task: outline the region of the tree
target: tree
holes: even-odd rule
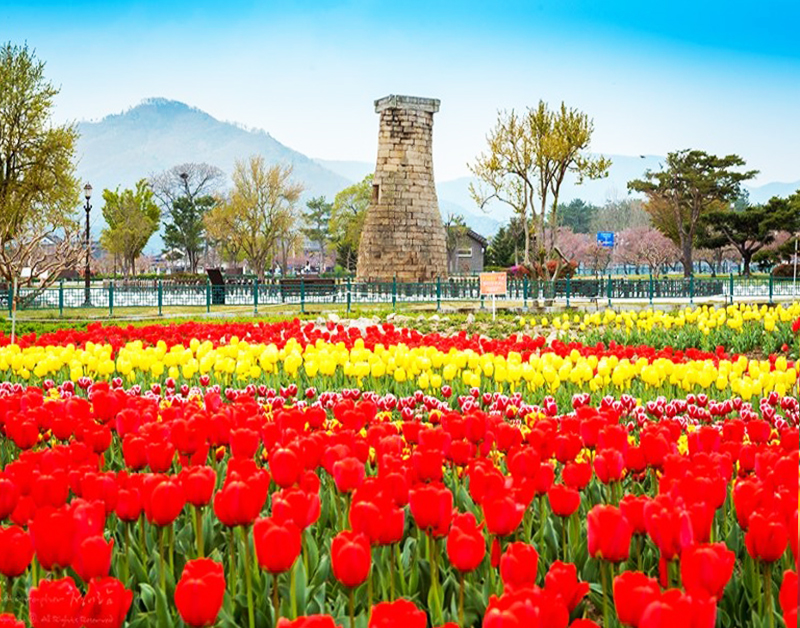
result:
[[[211,237],[217,241],[231,240],[233,245],[250,264],[260,280],[264,279],[266,269],[273,263],[282,238],[286,238],[293,228],[296,220],[295,207],[303,190],[302,185],[292,182],[292,165],[283,166],[278,164],[267,166],[263,156],[255,155],[244,161],[236,161],[232,178],[234,187],[226,200],[209,211],[205,217],[205,225]]]
[[[178,249],[185,253],[191,272],[196,272],[200,256],[206,244],[203,216],[218,203],[218,195],[225,175],[220,169],[205,163],[184,163],[173,167],[159,174],[150,177],[150,185],[156,198],[171,221],[165,225],[164,244],[169,249]]]
[[[710,211],[702,217],[699,238],[707,249],[729,245],[734,247],[742,257],[743,276],[750,277],[750,265],[755,253],[774,242],[777,233],[782,230],[792,232],[800,230],[800,191],[787,198],[772,197],[765,205],[745,206],[741,210],[731,209]]]
[[[594,234],[601,231],[609,231],[618,233],[628,228],[639,227],[651,227],[653,222],[649,214],[645,211],[641,199],[610,199],[601,207],[597,208],[587,233]]]
[[[658,274],[664,265],[673,263],[679,259],[680,252],[672,241],[655,228],[651,227],[632,227],[618,233],[613,257],[617,261],[624,264],[632,264],[637,266],[643,264],[647,265],[651,274]]]
[[[143,179],[138,181],[134,190],[128,189],[111,191],[107,189],[103,191],[104,206],[102,212],[107,225],[101,234],[101,243],[104,249],[113,255],[117,255],[122,259],[125,276],[136,273],[135,262],[151,237],[159,228],[161,213],[147,180]]]
[[[366,216],[371,200],[373,175],[369,174],[361,182],[354,184],[340,191],[334,199],[330,220],[330,228],[331,240],[336,250],[337,263],[349,271],[355,271],[361,234]]]
[[[330,219],[333,205],[325,200],[324,196],[320,196],[309,200],[306,204],[308,210],[303,216],[306,227],[300,230],[306,238],[318,245],[319,257],[318,267],[321,273],[324,269],[324,260],[330,232]]]
[[[444,222],[444,226],[446,235],[446,245],[448,264],[448,272],[453,273],[458,273],[457,263],[458,259],[457,253],[459,248],[461,248],[465,245],[467,234],[469,230],[462,215],[449,215]]]
[[[574,233],[591,233],[592,227],[592,223],[598,211],[597,207],[580,199],[576,198],[566,205],[562,204],[559,205],[557,220],[558,220],[557,227],[570,227]]]
[[[75,177],[75,145],[78,135],[74,125],[53,126],[51,119],[54,98],[60,91],[44,78],[44,65],[27,46],[18,47],[8,43],[0,46],[0,277],[10,285],[16,277],[20,286],[37,286],[26,298],[30,299],[54,282],[62,270],[74,267],[86,251],[81,235],[80,214],[77,210],[80,200],[79,185]],[[22,278],[22,268],[30,269]]]
[[[597,276],[606,269],[612,258],[612,249],[598,244],[595,237],[587,234],[574,233],[570,228],[559,228],[554,238],[562,254],[568,261],[582,265],[593,272]]]
[[[643,179],[634,180],[628,183],[628,190],[644,193],[647,199],[645,208],[651,215],[656,226],[680,248],[685,277],[691,276],[693,271],[693,252],[700,220],[708,212],[733,202],[739,196],[742,182],[753,178],[758,171],[736,171],[746,163],[739,155],[716,156],[697,150],[682,150],[668,154],[665,167],[656,172],[650,170],[646,171]]]
[[[606,175],[611,162],[602,157],[592,157],[586,154],[593,130],[593,123],[585,114],[562,103],[559,111],[550,111],[544,102],[540,101],[537,108],[528,108],[524,114],[500,112],[496,124],[487,137],[488,149],[476,158],[476,162],[469,167],[479,182],[469,185],[472,196],[482,208],[495,199],[510,206],[521,220],[525,230],[523,264],[532,267],[530,226],[534,226],[536,231],[536,257],[542,270],[548,266],[544,262],[558,253],[554,228],[548,242],[545,238],[545,229],[548,210],[551,225],[558,225],[558,200],[561,186],[569,172],[578,177],[579,184],[586,178],[598,178]],[[553,266],[555,276],[560,268],[558,263]],[[538,213],[536,207],[538,197]]]
[[[490,239],[486,254],[486,266],[507,267],[514,266],[519,264],[519,253],[524,247],[524,229],[520,220],[516,217],[512,217],[507,225],[501,226],[496,234]]]

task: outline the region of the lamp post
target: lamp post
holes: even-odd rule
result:
[[[90,200],[92,192],[92,187],[88,182],[84,188],[86,202],[84,207],[86,214],[86,229],[85,233],[86,247],[85,267],[84,271],[85,287],[85,297],[83,307],[91,307],[90,288],[90,256],[91,252],[90,231],[90,215],[91,207]]]

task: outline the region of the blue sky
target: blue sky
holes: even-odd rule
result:
[[[587,112],[595,122],[594,150],[611,154],[658,154],[689,147],[716,153],[737,152],[762,173],[758,182],[800,180],[800,48],[795,29],[800,20],[800,4],[796,0],[744,3],[713,0],[656,2],[567,0],[531,2],[364,2],[149,1],[131,2],[0,0],[0,40],[27,41],[47,63],[47,76],[62,88],[56,113],[59,120],[95,119],[126,109],[146,97],[159,96],[180,100],[205,110],[216,117],[264,129],[289,146],[316,158],[369,161],[375,159],[377,120],[371,101],[392,92],[441,98],[442,104],[435,125],[435,165],[437,178],[448,179],[467,174],[466,164],[480,151],[497,110],[536,104],[540,98],[556,106],[562,100]]]

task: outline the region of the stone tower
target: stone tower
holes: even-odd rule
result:
[[[395,277],[400,281],[428,281],[447,275],[446,235],[439,210],[433,175],[432,152],[432,136],[433,114],[439,110],[440,100],[405,96],[391,95],[375,101],[375,111],[380,114],[378,154],[373,182],[372,197],[361,236],[357,264],[357,276],[358,280],[391,281]]]

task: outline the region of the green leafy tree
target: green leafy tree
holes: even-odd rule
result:
[[[175,166],[159,174],[151,176],[149,180],[151,188],[165,215],[169,221],[165,226],[164,242],[167,248],[183,251],[192,273],[196,272],[202,254],[207,246],[204,221],[205,214],[216,205],[225,174],[218,168],[204,163],[183,163]]]
[[[593,179],[607,176],[610,161],[603,157],[594,157],[587,153],[593,131],[593,123],[587,115],[562,103],[558,110],[551,110],[542,100],[536,108],[528,108],[524,114],[500,112],[495,126],[487,136],[488,149],[479,155],[470,167],[478,182],[469,187],[474,200],[483,208],[494,199],[511,206],[525,229],[523,260],[524,265],[532,266],[530,227],[535,225],[536,233],[534,248],[539,270],[544,273],[546,268],[552,267],[552,276],[557,276],[563,256],[559,254],[555,238],[555,229],[550,229],[546,238],[546,222],[549,216],[550,225],[558,225],[558,201],[561,187],[568,173],[576,176],[579,184],[586,178]],[[550,265],[543,263],[549,259],[555,259],[557,263]]]
[[[467,241],[467,235],[469,228],[466,224],[464,217],[460,215],[449,215],[444,223],[446,238],[446,247],[449,270],[450,274],[458,272],[457,264],[458,260],[457,252],[459,248],[463,247]]]
[[[337,263],[347,270],[355,272],[361,234],[366,216],[371,200],[373,175],[369,174],[361,181],[342,190],[335,197],[331,211],[330,222],[330,228],[331,240],[336,250]]]
[[[217,199],[212,196],[201,196],[193,199],[189,196],[181,196],[173,202],[170,214],[171,222],[165,225],[164,236],[164,245],[167,250],[176,249],[184,252],[191,272],[196,273],[200,258],[205,245],[205,227],[202,217],[217,204]]]
[[[487,248],[486,257],[486,265],[491,266],[507,268],[519,264],[520,259],[520,255],[524,248],[524,230],[523,226],[518,218],[512,217],[508,224],[501,226],[497,233],[491,239]]]
[[[719,248],[729,245],[735,248],[741,256],[743,264],[743,275],[749,277],[751,272],[750,267],[754,254],[775,242],[778,231],[794,232],[800,229],[800,191],[787,198],[772,197],[765,205],[748,206],[739,210],[731,209],[710,211],[702,218],[698,241],[699,245],[705,248]]]
[[[575,233],[591,233],[591,227],[599,208],[576,197],[567,204],[559,204],[557,219],[559,227],[568,227]]]
[[[227,200],[214,207],[205,215],[205,225],[210,237],[216,242],[231,242],[226,250],[234,251],[248,261],[260,280],[264,279],[266,271],[280,253],[288,254],[281,246],[295,237],[296,205],[304,188],[292,180],[293,171],[291,165],[283,166],[279,164],[268,166],[262,156],[256,154],[245,161],[236,161],[233,174],[233,188]]]
[[[758,171],[740,171],[745,162],[738,154],[720,157],[697,150],[683,150],[668,154],[665,167],[656,172],[648,170],[642,179],[634,180],[628,183],[629,190],[643,193],[648,198],[644,208],[651,214],[655,226],[674,241],[681,251],[681,259],[686,277],[691,276],[693,271],[693,255],[701,219],[705,214],[728,205],[740,197],[741,183],[754,177]]]
[[[322,273],[325,265],[324,261],[327,247],[330,237],[330,222],[333,204],[327,202],[324,196],[311,198],[306,204],[307,211],[303,214],[303,219],[306,226],[301,231],[306,238],[317,245],[318,249],[318,267]]]
[[[108,252],[122,258],[125,275],[135,274],[135,263],[153,234],[158,230],[161,216],[162,215],[149,184],[145,178],[137,182],[135,189],[112,190],[104,189],[103,194],[104,205],[102,211],[107,227],[101,232],[101,244]]]
[[[0,46],[0,277],[9,284],[17,277],[20,286],[37,286],[36,292],[43,290],[55,280],[61,270],[74,267],[85,253],[78,208],[80,200],[79,184],[75,177],[75,145],[78,135],[74,125],[54,125],[51,120],[54,99],[59,91],[44,77],[44,65],[27,46],[18,47],[8,43]],[[22,268],[30,269],[22,278]]]

